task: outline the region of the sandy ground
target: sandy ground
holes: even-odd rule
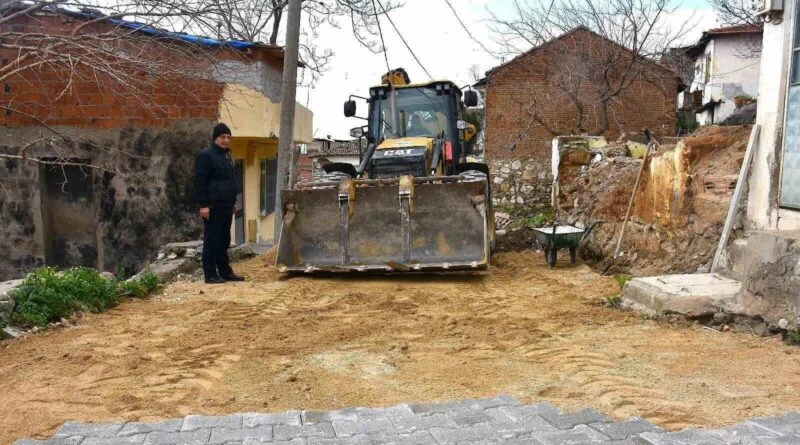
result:
[[[590,406],[616,419],[639,415],[667,429],[730,424],[749,417],[775,415],[800,408],[800,351],[775,340],[733,333],[719,333],[698,327],[665,325],[599,305],[600,298],[617,293],[617,283],[582,266],[570,266],[562,261],[554,271],[547,268],[540,253],[509,253],[496,256],[490,276],[481,277],[282,278],[259,257],[236,268],[251,281],[215,287],[193,282],[176,282],[152,300],[126,302],[108,313],[84,315],[75,325],[0,343],[0,443],[9,443],[20,437],[47,437],[64,421],[156,420],[194,414],[220,414],[244,411],[278,412],[290,409],[333,409],[350,406],[385,406],[398,403],[484,397],[507,393],[525,402],[548,400],[568,412]]]

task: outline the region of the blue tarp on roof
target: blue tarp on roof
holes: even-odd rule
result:
[[[206,37],[201,37],[183,33],[171,32],[158,29],[149,25],[117,19],[108,19],[108,22],[120,26],[122,26],[142,32],[150,35],[177,39],[192,43],[215,47],[222,46],[229,46],[238,49],[246,49],[254,46],[255,43],[235,40],[219,40]]]
[[[106,22],[119,26],[121,26],[154,36],[169,38],[185,41],[191,43],[214,47],[228,46],[236,49],[243,50],[255,46],[256,43],[236,40],[220,40],[183,33],[166,31],[149,25],[136,22],[112,18],[108,18]],[[97,19],[103,16],[93,13],[71,11],[60,8],[63,11],[73,15],[85,17],[91,19]]]

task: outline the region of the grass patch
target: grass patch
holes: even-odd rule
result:
[[[125,281],[119,282],[118,289],[121,295],[143,298],[152,294],[159,290],[161,287],[160,279],[151,271],[147,268],[143,273],[136,277]]]
[[[604,298],[603,300],[603,304],[606,308],[619,309],[621,308],[622,298],[618,295],[612,295],[614,296],[609,296]]]
[[[800,328],[795,328],[797,329],[787,331],[783,338],[784,343],[788,345],[795,346],[800,346]]]
[[[548,223],[552,220],[552,213],[548,212],[543,212],[535,215],[531,217],[525,218],[525,225],[530,228],[536,228],[541,227]]]
[[[12,291],[11,295],[15,302],[15,306],[11,316],[11,322],[26,327],[43,326],[69,316],[78,311],[91,312],[103,312],[119,304],[124,296],[144,297],[156,291],[160,286],[158,278],[149,271],[132,280],[120,281],[115,278],[107,280],[101,276],[97,270],[83,267],[72,268],[62,272],[49,267],[35,270],[29,274],[20,286]]]
[[[614,280],[618,283],[620,290],[622,290],[627,282],[633,277],[630,275],[622,274],[618,274],[620,275],[614,275]]]

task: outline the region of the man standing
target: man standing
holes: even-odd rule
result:
[[[204,239],[202,257],[202,264],[206,283],[213,284],[223,283],[227,281],[244,281],[244,278],[234,274],[229,262],[227,251],[231,241],[230,232],[239,185],[239,181],[230,152],[231,130],[223,123],[219,123],[213,128],[212,143],[198,154],[195,165],[195,188],[200,215],[204,221]]]

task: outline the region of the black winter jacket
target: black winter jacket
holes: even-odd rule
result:
[[[215,201],[222,201],[235,202],[240,183],[230,151],[225,150],[213,143],[197,155],[195,165],[195,189],[198,207],[205,207]]]

